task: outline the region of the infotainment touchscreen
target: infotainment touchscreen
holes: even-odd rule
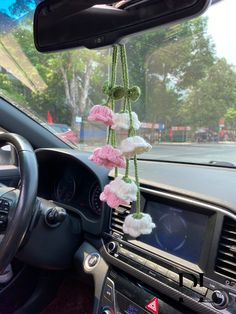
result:
[[[170,206],[169,205],[150,201],[147,202],[145,211],[151,215],[156,225],[156,227],[150,235],[146,235],[140,236],[137,240],[164,251],[189,261],[193,263],[198,264],[200,257],[202,246],[207,229],[208,221],[208,216],[203,214]]]

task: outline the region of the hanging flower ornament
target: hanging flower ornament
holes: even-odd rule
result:
[[[88,118],[88,121],[93,122],[101,122],[108,126],[114,125],[113,124],[113,115],[114,115],[113,111],[109,108],[105,106],[101,105],[96,105],[91,108]]]
[[[111,183],[105,186],[104,191],[102,192],[100,197],[101,201],[105,201],[111,208],[115,208],[119,206],[120,205],[129,205],[131,201],[132,202],[137,200],[137,190],[138,190],[137,186],[135,182],[131,180],[129,181],[122,179],[124,178],[116,177],[115,180],[111,181]]]
[[[129,130],[130,128],[130,117],[128,112],[125,112],[121,113],[114,113],[113,115],[111,128],[117,130],[122,129]],[[136,131],[137,130],[140,128],[141,124],[136,113],[132,111],[132,115],[133,127]]]
[[[112,62],[111,81],[104,83],[103,91],[108,97],[106,105],[97,105],[92,108],[89,115],[88,120],[100,122],[108,126],[107,145],[95,149],[89,159],[96,163],[109,169],[115,168],[115,179],[106,185],[100,196],[101,201],[105,202],[112,208],[116,208],[121,205],[127,205],[135,201],[135,212],[126,217],[123,226],[123,232],[133,237],[137,237],[143,234],[149,234],[155,226],[150,215],[141,212],[140,199],[140,188],[138,172],[137,154],[141,154],[150,150],[152,146],[141,137],[136,135],[136,131],[139,129],[141,124],[136,113],[132,111],[131,101],[137,101],[141,94],[139,86],[129,87],[129,82],[127,61],[125,45],[113,46]],[[118,49],[120,53],[123,84],[124,86],[116,85],[116,73],[118,54]],[[121,142],[119,148],[117,146],[116,131],[120,129],[128,130],[128,137]],[[130,158],[133,158],[135,174],[135,181],[129,177],[129,168]],[[115,112],[115,101],[123,99],[123,105],[121,111],[118,113]],[[122,177],[118,177],[118,168],[125,168],[125,175]]]
[[[150,150],[152,147],[150,144],[145,141],[142,137],[136,135],[127,138],[123,140],[122,141],[120,145],[120,149],[123,154],[126,158],[131,158],[139,154],[141,154],[150,151]]]
[[[125,159],[121,151],[108,144],[104,146],[96,148],[93,152],[93,154],[88,158],[93,161],[99,165],[103,166],[109,169],[113,169],[115,167],[121,168],[125,168]]]
[[[151,233],[153,228],[155,228],[155,224],[152,221],[152,219],[150,215],[143,213],[142,214],[142,218],[140,219],[135,217],[135,215],[128,215],[123,226],[123,231],[131,236],[135,238],[141,235],[142,234],[149,234]]]

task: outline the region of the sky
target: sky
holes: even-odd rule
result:
[[[5,1],[1,1],[0,5],[0,9],[4,9],[7,10],[9,6],[16,2],[15,0],[3,0]]]
[[[0,0],[0,12],[4,12],[8,15],[14,17],[16,19],[17,19],[23,16],[24,14],[25,13],[21,13],[17,15],[12,15],[10,11],[9,12],[9,7],[15,3],[16,3],[16,0]],[[25,2],[27,2],[27,6],[31,8],[31,9],[35,8],[35,1],[33,0],[29,1],[31,2],[27,1]]]
[[[209,20],[208,25],[208,32],[213,38],[216,48],[217,55],[220,57],[224,57],[230,63],[236,65],[236,0],[223,0],[218,3],[212,6],[208,9],[204,15],[208,16]]]

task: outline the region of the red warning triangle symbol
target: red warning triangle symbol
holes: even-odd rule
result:
[[[158,300],[155,296],[155,298],[151,300],[148,304],[146,304],[145,308],[152,312],[152,313],[157,314],[158,314]]]

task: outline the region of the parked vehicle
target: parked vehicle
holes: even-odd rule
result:
[[[71,130],[71,128],[66,124],[61,124],[53,123],[48,125],[55,130],[57,136],[61,138],[63,140],[69,141],[73,143],[74,144],[78,144],[79,142],[79,140],[75,132]]]

